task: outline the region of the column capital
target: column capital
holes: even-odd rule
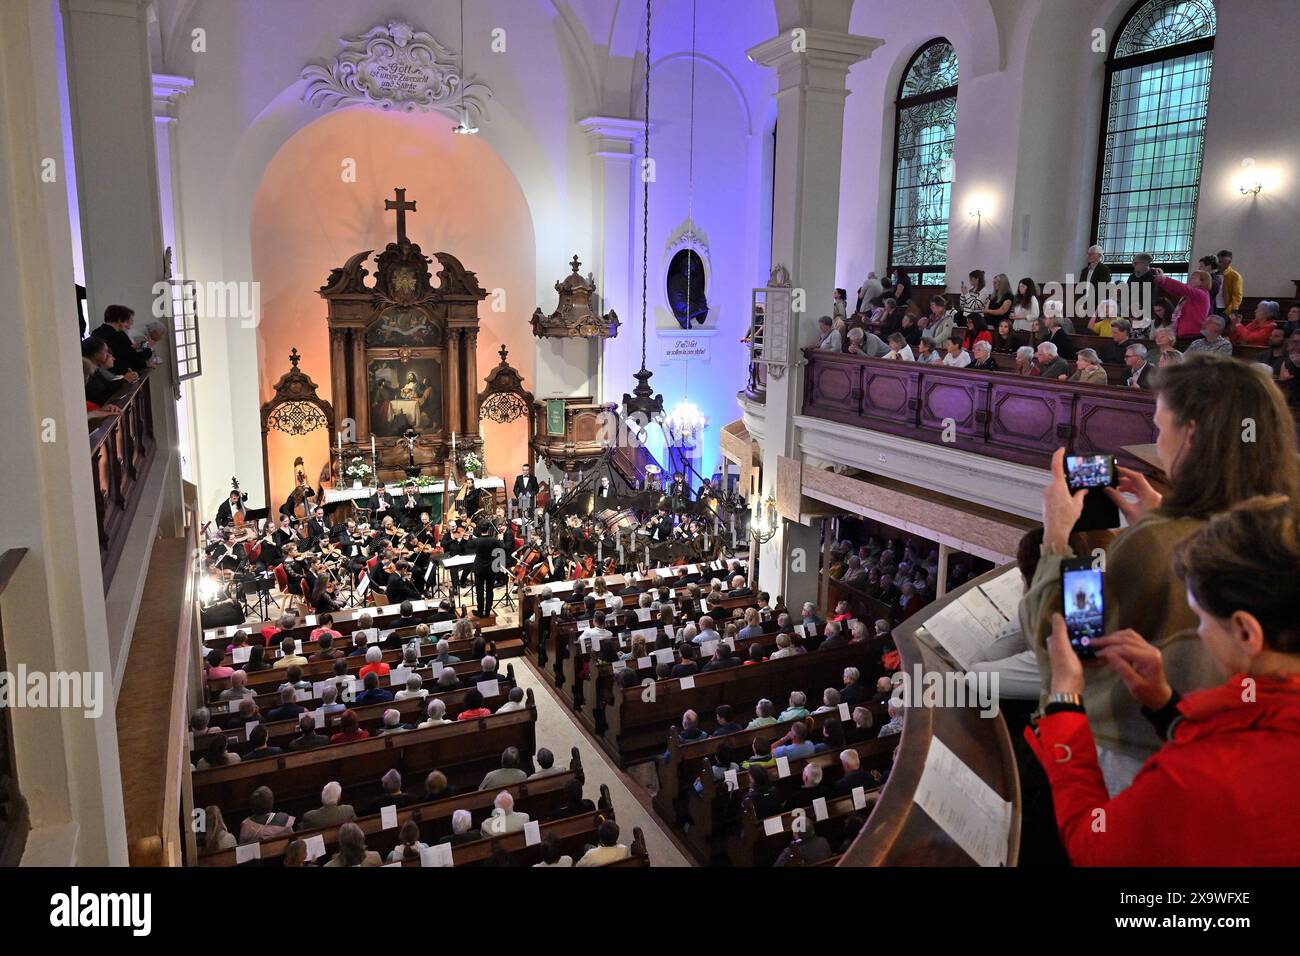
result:
[[[854,64],[869,58],[885,41],[881,38],[867,37],[810,27],[798,27],[774,37],[749,49],[746,56],[755,64],[776,69],[782,90],[794,85],[843,90],[848,70]]]
[[[629,158],[633,155],[636,143],[642,135],[644,126],[643,121],[631,118],[596,115],[590,115],[578,121],[578,126],[588,134],[592,155],[613,158]]]
[[[159,120],[177,120],[177,107],[181,98],[194,86],[193,79],[177,75],[152,73],[153,116]]]

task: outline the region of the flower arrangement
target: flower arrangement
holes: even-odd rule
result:
[[[344,475],[352,480],[354,485],[358,485],[372,477],[373,471],[369,463],[363,457],[357,456],[351,459],[344,469]]]
[[[483,466],[479,457],[475,453],[471,452],[464,455],[462,459],[462,466],[464,471],[467,475],[476,477],[481,474]]]
[[[420,488],[428,488],[440,483],[441,479],[435,476],[422,474],[414,479],[415,485]]]

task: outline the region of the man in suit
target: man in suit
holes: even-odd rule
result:
[[[265,719],[270,722],[292,720],[298,718],[306,709],[295,701],[296,693],[294,686],[285,686],[280,692],[280,704],[265,715]]]
[[[397,574],[389,577],[385,592],[389,604],[400,602],[406,609],[402,613],[402,618],[410,618],[409,625],[419,623],[415,619],[410,617],[410,602],[421,599],[422,594],[420,589],[412,578],[411,567],[407,561],[399,561],[396,566]],[[393,627],[409,626],[398,621]]]
[[[738,574],[733,576],[730,583],[731,589],[728,596],[733,598],[740,597],[752,596],[754,592],[748,586],[744,575]]]
[[[844,669],[842,677],[843,685],[840,691],[841,702],[847,705],[851,710],[861,704],[866,699],[867,693],[861,682],[859,668],[850,666]]]
[[[784,811],[810,807],[816,799],[829,797],[830,793],[829,788],[823,783],[823,772],[820,765],[813,763],[809,763],[804,766],[801,775],[801,786],[788,797],[783,806]]]
[[[393,516],[397,520],[396,506],[391,496],[383,485],[379,485],[372,496],[371,507],[372,512],[371,527],[378,527],[382,525],[384,517]]]
[[[475,579],[476,615],[481,618],[487,617],[492,611],[494,588],[494,579],[498,567],[504,572],[505,558],[509,551],[503,540],[494,534],[495,528],[489,521],[483,521],[479,526],[476,537],[466,542],[466,553],[474,556],[472,567]]]
[[[323,787],[321,794],[321,806],[304,814],[300,823],[300,830],[307,830],[334,827],[355,819],[355,809],[350,805],[339,805],[342,792],[341,785],[335,781],[331,781]]]
[[[316,507],[307,523],[308,537],[313,544],[329,539],[329,528],[326,521],[323,508]]]
[[[515,478],[512,489],[512,496],[515,500],[518,510],[522,513],[529,513],[540,489],[538,479],[532,474],[530,465],[526,463],[521,466],[521,474]]]
[[[399,514],[398,523],[405,529],[412,532],[418,531],[420,527],[420,516],[422,507],[417,489],[413,482],[407,482],[403,494],[397,505]]]
[[[1057,353],[1067,362],[1073,361],[1076,356],[1077,352],[1068,332],[1063,327],[1061,318],[1051,315],[1046,315],[1041,320],[1044,328],[1048,334],[1044,341],[1052,343],[1056,348]]]
[[[1093,308],[1106,299],[1102,287],[1110,282],[1110,273],[1108,268],[1102,261],[1104,250],[1098,245],[1093,245],[1087,251],[1087,261],[1077,282],[1079,286],[1091,285],[1092,289],[1092,300]]]
[[[1140,343],[1133,342],[1128,344],[1124,356],[1124,363],[1131,371],[1126,381],[1127,387],[1150,391],[1154,370],[1147,360],[1147,348]]]

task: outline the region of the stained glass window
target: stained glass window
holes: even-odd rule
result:
[[[889,253],[890,268],[907,268],[915,285],[943,285],[946,280],[947,250],[957,104],[958,62],[954,48],[942,38],[929,42],[916,53],[905,72],[896,104],[896,130]]]
[[[1129,271],[1134,254],[1151,253],[1155,264],[1172,273],[1186,273],[1191,260],[1211,76],[1216,18],[1212,0],[1145,0],[1133,9],[1123,23],[1109,59],[1099,160],[1094,236],[1113,272]]]

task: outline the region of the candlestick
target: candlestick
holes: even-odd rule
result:
[[[343,434],[340,430],[337,435],[338,441],[338,450],[340,454],[340,460],[341,458],[342,449],[343,443]]]
[[[454,456],[456,449],[456,435],[454,430],[451,435],[451,450]]]

